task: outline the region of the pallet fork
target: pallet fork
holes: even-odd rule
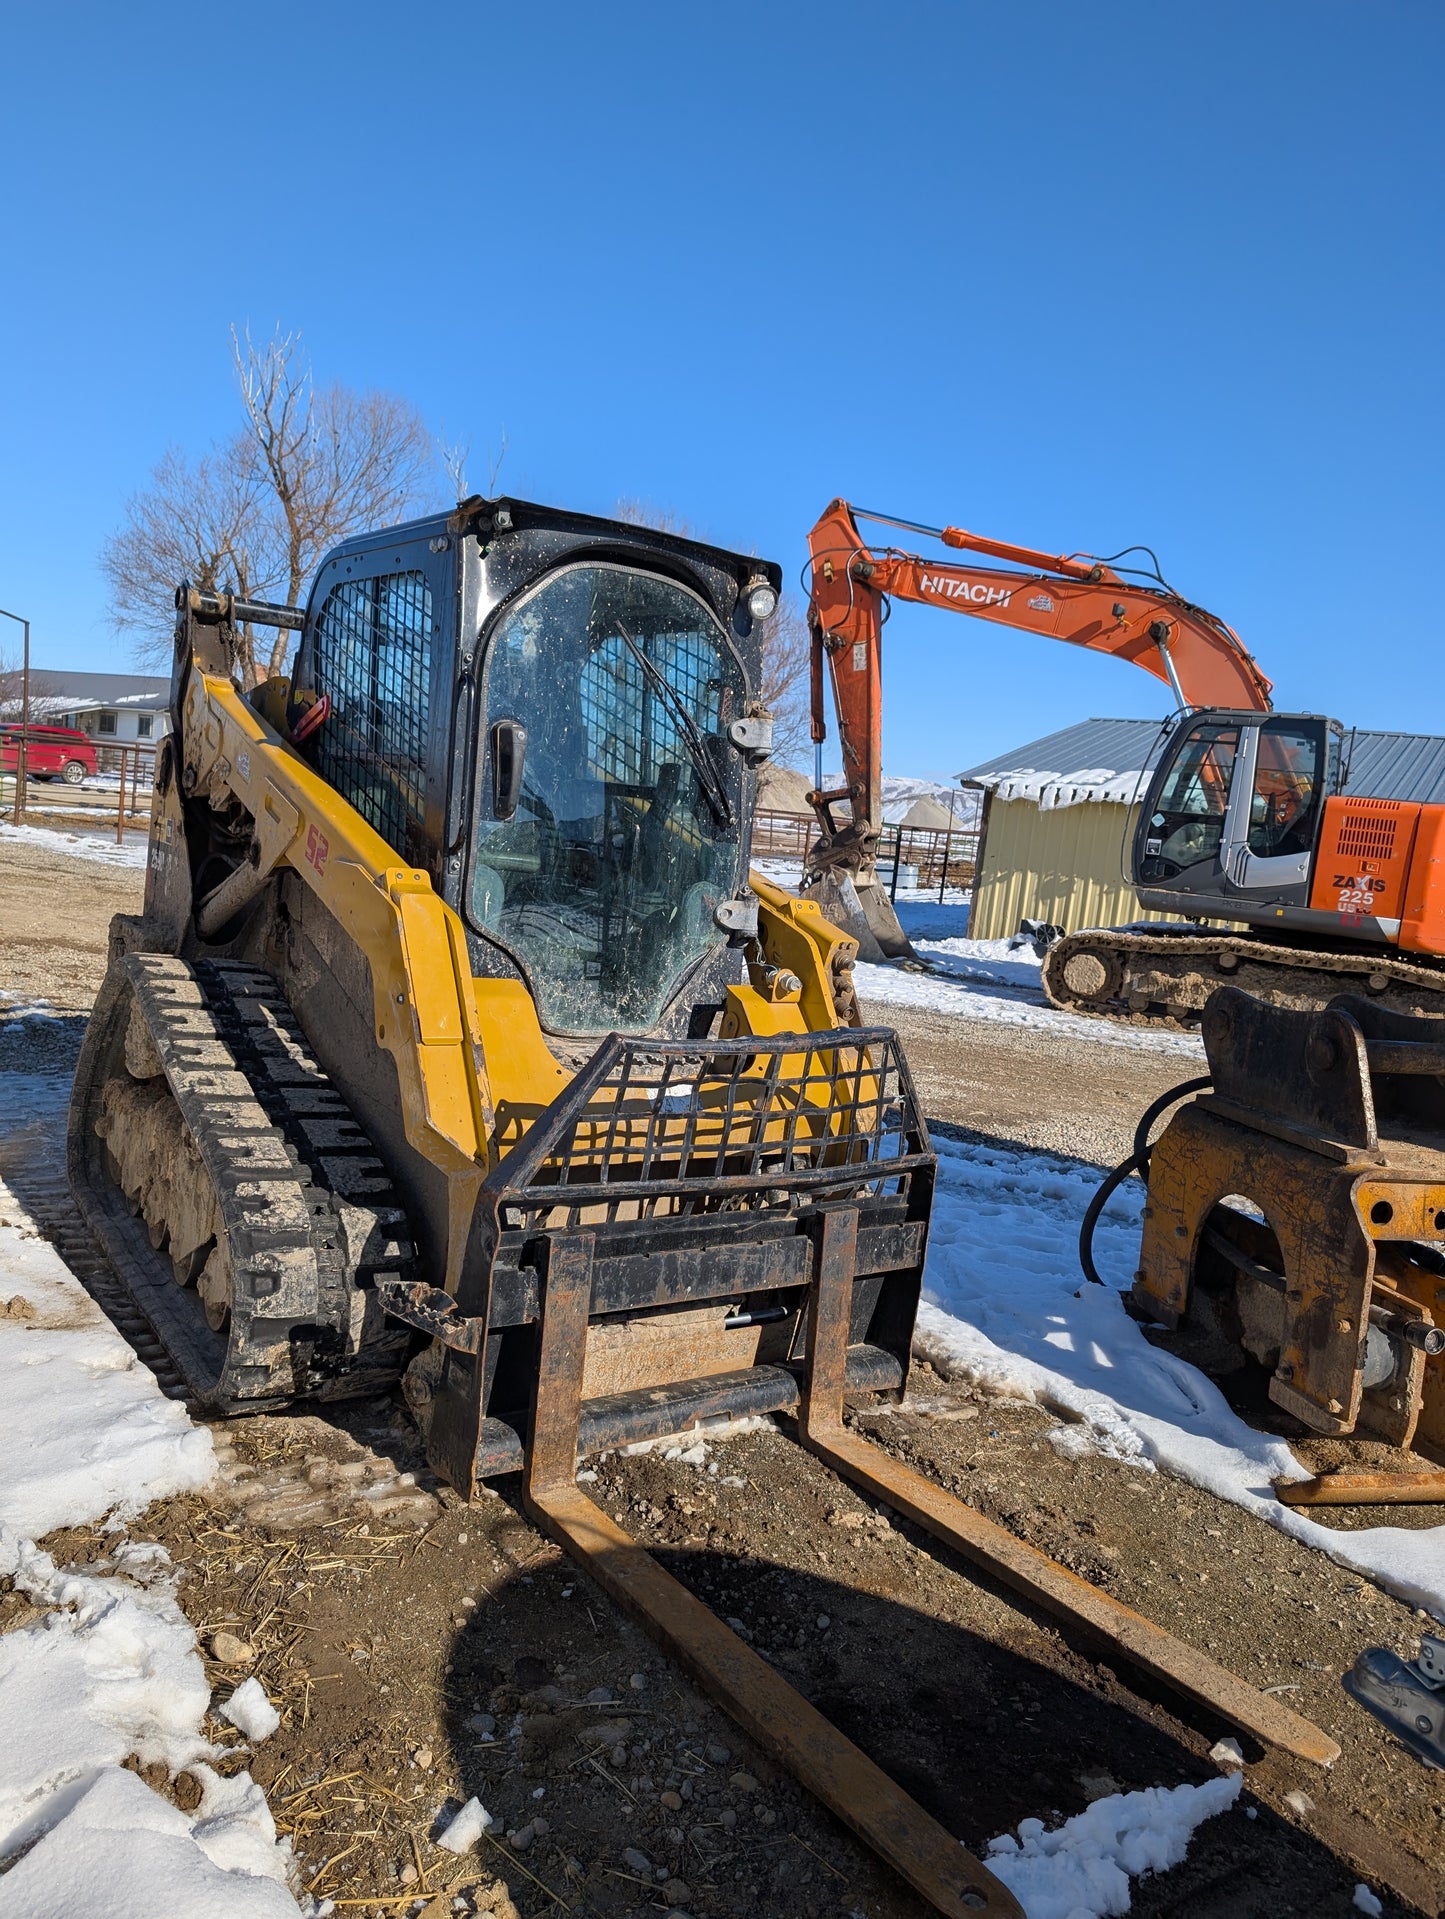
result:
[[[520,1469],[523,1509],[757,1741],[941,1913],[1019,1915],[1013,1895],[974,1857],[588,1497],[576,1481],[579,1458],[728,1412],[796,1411],[799,1442],[827,1465],[1038,1607],[1259,1741],[1327,1767],[1339,1749],[1322,1731],[858,1437],[844,1425],[845,1392],[903,1390],[921,1281],[935,1160],[895,1035],[883,1028],[704,1042],[610,1040],[485,1179],[459,1292],[381,1282],[386,1309],[440,1342],[428,1451],[434,1465],[468,1498],[483,1478]],[[655,1327],[716,1302],[716,1328],[739,1295],[790,1328],[780,1359],[621,1392],[588,1352],[641,1320]],[[498,1417],[507,1377],[531,1384],[525,1416]],[[684,1362],[701,1350],[684,1335]]]

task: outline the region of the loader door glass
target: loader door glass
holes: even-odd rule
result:
[[[526,756],[515,814],[504,820],[484,815],[478,820],[469,893],[472,920],[511,951],[525,970],[545,1026],[561,1032],[645,1031],[656,1023],[684,973],[724,939],[713,910],[736,889],[741,854],[737,827],[714,800],[739,778],[737,756],[726,748],[726,725],[743,709],[744,677],[719,625],[699,598],[675,583],[616,564],[563,568],[505,613],[491,636],[486,659],[487,759],[503,722],[525,729]],[[495,781],[490,764],[478,785],[488,808]]]
[[[1142,827],[1143,853],[1139,877],[1146,882],[1168,881],[1187,868],[1219,860],[1232,775],[1239,746],[1239,726],[1217,722],[1201,722],[1190,728],[1180,741],[1163,782],[1147,811]]]

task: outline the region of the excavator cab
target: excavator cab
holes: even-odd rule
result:
[[[1338,722],[1315,715],[1276,715],[1242,710],[1210,709],[1189,713],[1176,722],[1154,771],[1133,831],[1131,878],[1145,907],[1190,918],[1253,919],[1267,915],[1289,922],[1290,913],[1308,911],[1312,860],[1325,798],[1338,790],[1341,778],[1341,729]]]

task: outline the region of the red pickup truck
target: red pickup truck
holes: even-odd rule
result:
[[[48,779],[58,776],[71,785],[98,771],[95,747],[89,736],[77,728],[33,725],[26,730],[17,724],[0,724],[0,772],[14,773],[17,768],[22,730],[25,734],[27,773],[30,778]]]

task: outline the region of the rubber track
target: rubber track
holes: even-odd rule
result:
[[[180,1111],[201,1156],[219,1203],[232,1263],[234,1309],[229,1347],[204,1324],[195,1296],[176,1286],[166,1254],[143,1255],[137,1233],[101,1232],[119,1272],[195,1400],[216,1410],[250,1410],[303,1397],[338,1398],[383,1391],[395,1382],[406,1352],[406,1336],[388,1329],[342,1371],[341,1341],[355,1284],[410,1274],[413,1252],[402,1208],[375,1150],[314,1058],[276,980],[259,968],[228,962],[187,963],[169,955],[133,955],[123,962]],[[251,1304],[270,1323],[281,1317],[272,1304],[277,1283],[314,1267],[318,1308],[299,1323],[324,1330],[300,1377],[284,1338],[248,1343]],[[348,1246],[348,1228],[359,1225],[362,1244]]]
[[[1439,1003],[1431,1009],[1445,1015],[1445,970],[1398,960],[1387,947],[1362,953],[1319,952],[1240,937],[1187,937],[1092,929],[1068,936],[1046,954],[1041,972],[1046,996],[1057,1009],[1144,1028],[1196,1026],[1201,1008],[1192,1007],[1157,1013],[1133,1012],[1122,998],[1094,1001],[1072,995],[1064,981],[1064,968],[1071,956],[1092,948],[1109,950],[1124,959],[1124,988],[1129,988],[1129,962],[1142,957],[1168,971],[1167,961],[1196,959],[1205,963],[1179,976],[1203,978],[1210,988],[1233,984],[1244,990],[1267,991],[1281,972],[1295,973],[1304,984],[1315,975],[1325,975],[1315,1004],[1322,1009],[1335,994],[1354,986],[1363,993],[1370,975],[1386,975],[1399,990],[1368,995],[1385,1006],[1402,1011],[1417,1011],[1417,995],[1427,995]],[[1236,954],[1240,964],[1231,972],[1220,971],[1214,963],[1218,954]]]

